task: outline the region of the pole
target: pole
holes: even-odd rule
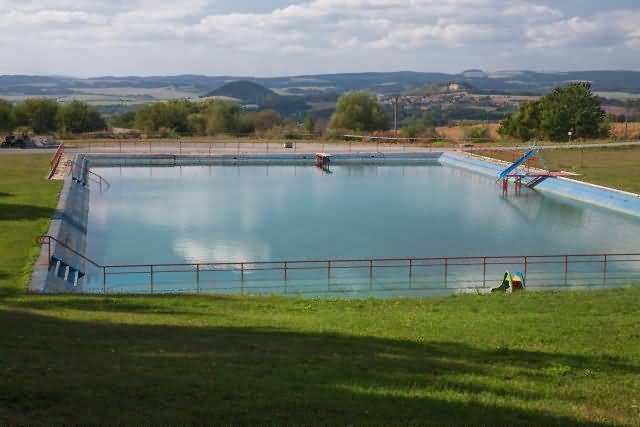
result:
[[[628,111],[629,101],[625,102],[625,141],[628,141]]]
[[[486,275],[487,263],[487,259],[485,256],[483,259],[483,288],[486,288]]]
[[[398,115],[398,111],[399,95],[395,95],[394,98],[395,102],[394,103],[394,134],[397,138],[398,134],[398,129],[397,125]]]
[[[198,263],[196,266],[196,287],[197,293],[200,293],[200,266]]]
[[[153,294],[154,292],[154,276],[153,265],[150,265],[150,293]]]
[[[445,258],[444,262],[444,287],[447,288],[448,276],[448,258]]]

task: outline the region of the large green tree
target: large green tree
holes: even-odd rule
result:
[[[169,101],[167,102],[159,102],[146,105],[137,111],[135,121],[135,127],[148,133],[153,133],[163,128],[172,130],[181,134],[190,134],[189,116],[193,111],[194,105],[187,101]]]
[[[382,130],[386,128],[387,123],[384,111],[374,95],[367,92],[351,92],[342,96],[338,101],[336,110],[331,119],[330,127],[334,129],[348,129],[358,131],[369,131]]]
[[[32,98],[24,101],[16,105],[15,109],[16,125],[30,128],[37,133],[44,133],[55,132],[57,129],[57,123],[58,103],[54,100],[42,98]]]
[[[57,114],[58,129],[65,132],[76,133],[93,132],[105,129],[107,126],[105,121],[98,111],[93,107],[83,102],[75,100],[68,103],[60,107]]]
[[[14,129],[15,125],[15,114],[13,106],[10,102],[0,99],[0,132],[10,132]]]
[[[570,138],[569,133],[575,138],[596,138],[607,136],[610,130],[605,113],[598,98],[593,93],[589,82],[572,83],[565,87],[556,89],[550,94],[537,101],[523,105],[519,110],[504,120],[499,130],[501,134],[525,140],[537,138],[558,141],[565,141]]]
[[[220,134],[233,134],[238,132],[241,124],[240,120],[241,110],[239,104],[233,102],[218,100],[210,102],[206,111],[205,110],[206,120],[206,135],[213,136]]]

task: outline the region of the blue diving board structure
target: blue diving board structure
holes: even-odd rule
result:
[[[532,158],[536,156],[539,150],[538,148],[532,148],[530,150],[508,167],[499,173],[498,180],[503,180],[508,178],[513,172]]]
[[[555,178],[577,176],[578,174],[562,171],[555,171],[537,170],[533,172],[529,170],[525,171],[519,171],[518,169],[531,159],[535,157],[541,148],[533,147],[522,156],[505,169],[500,172],[498,176],[498,181],[502,181],[503,185],[503,191],[507,191],[509,179],[513,179],[516,184],[516,189],[523,185],[532,189],[540,184],[550,178]]]

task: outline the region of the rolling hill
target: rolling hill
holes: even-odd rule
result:
[[[220,87],[204,95],[204,97],[223,97],[236,99],[240,102],[244,104],[256,105],[258,109],[271,109],[277,111],[284,116],[302,113],[310,108],[302,97],[294,96],[283,96],[261,85],[251,81],[241,80],[227,83]]]

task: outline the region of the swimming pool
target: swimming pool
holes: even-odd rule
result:
[[[600,258],[489,258],[495,256],[631,253],[637,250],[640,219],[560,197],[548,196],[524,188],[520,194],[503,195],[493,178],[428,160],[389,164],[361,162],[335,164],[329,174],[307,163],[223,164],[163,167],[157,166],[96,166],[91,169],[111,183],[108,191],[90,191],[83,253],[101,265],[119,266],[101,271],[88,266],[82,285],[83,292],[146,292],[275,293],[314,295],[385,296],[418,296],[486,288],[496,284],[505,270],[527,270],[529,284],[534,287],[561,282],[566,286],[596,286],[615,282],[616,271],[626,270],[620,280],[628,281],[638,269],[610,258],[604,272]],[[467,259],[426,259],[430,257],[474,257]]]

